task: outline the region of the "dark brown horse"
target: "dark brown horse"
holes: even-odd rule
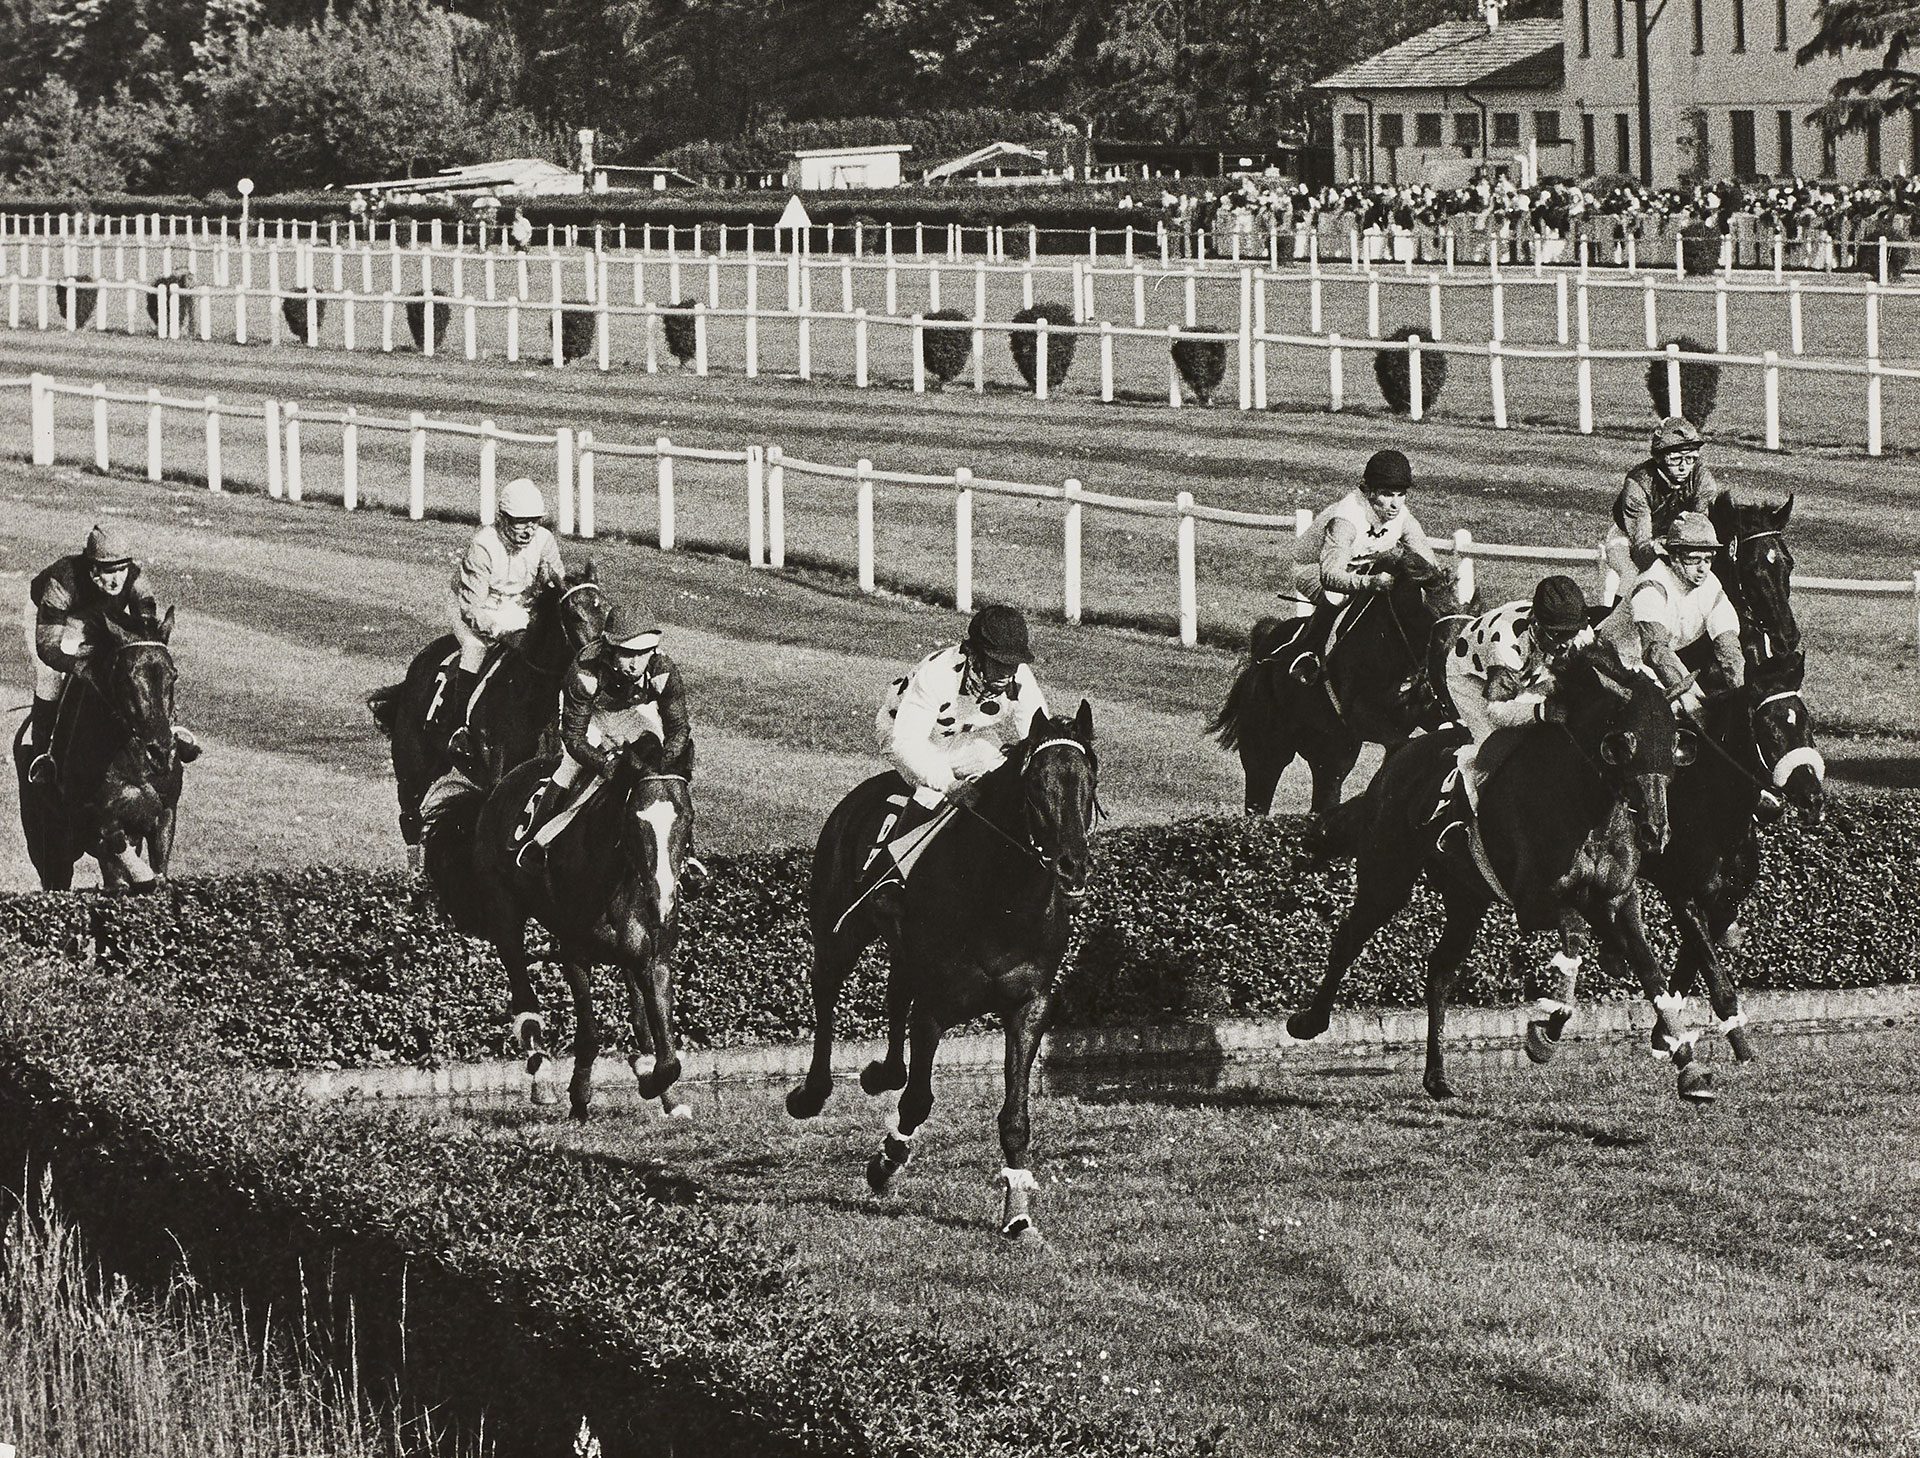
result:
[[[528,918],[537,919],[551,934],[575,1010],[574,1063],[570,1086],[571,1116],[587,1119],[600,1034],[590,989],[590,969],[598,963],[617,966],[626,983],[634,1045],[628,1054],[643,1098],[660,1098],[667,1113],[687,1116],[691,1112],[667,1092],[681,1073],[672,1024],[672,955],[677,941],[681,875],[694,824],[690,785],[685,775],[659,773],[649,753],[659,746],[650,736],[621,753],[614,774],[584,801],[576,818],[548,847],[544,869],[521,867],[515,832],[532,793],[552,767],[551,760],[530,760],[510,771],[483,803],[477,790],[436,819],[425,842],[426,870],[459,930],[491,940],[508,973],[513,1034],[526,1058],[536,1103],[545,1100],[540,1074],[548,1058],[539,996],[530,976],[525,934]],[[641,1072],[641,1054],[652,1054],[652,1069]]]
[[[460,768],[485,790],[525,759],[555,751],[562,676],[579,650],[600,635],[608,609],[591,563],[545,590],[531,608],[529,626],[518,640],[495,650],[482,687],[475,692],[468,723],[471,751]],[[376,721],[391,741],[403,840],[411,848],[422,840],[421,803],[429,788],[453,767],[445,745],[425,727],[429,708],[459,647],[450,633],[434,640],[414,658],[403,682],[376,690],[367,700]]]
[[[1288,1019],[1289,1034],[1314,1038],[1326,1029],[1342,976],[1373,934],[1406,905],[1423,874],[1444,901],[1446,924],[1427,961],[1428,1037],[1423,1087],[1437,1100],[1455,1096],[1445,1074],[1442,1045],[1447,995],[1488,910],[1498,898],[1513,906],[1522,931],[1558,930],[1561,940],[1553,995],[1538,1006],[1528,1044],[1557,1039],[1568,1018],[1589,927],[1602,947],[1629,960],[1657,1011],[1685,1099],[1710,1096],[1711,1076],[1694,1064],[1691,1042],[1682,1038],[1665,976],[1644,936],[1637,881],[1643,849],[1658,849],[1667,843],[1667,787],[1682,751],[1667,697],[1651,674],[1622,671],[1588,653],[1563,672],[1556,695],[1567,711],[1566,720],[1509,732],[1522,736],[1480,793],[1478,820],[1484,864],[1464,826],[1441,832],[1433,813],[1455,756],[1452,737],[1422,735],[1389,756],[1365,793],[1334,819],[1334,838],[1358,852],[1356,902],[1333,936],[1327,971],[1309,1006]]]
[[[43,889],[63,890],[71,887],[74,864],[81,855],[95,856],[104,884],[111,890],[144,891],[167,872],[183,780],[180,748],[171,723],[177,674],[168,644],[175,619],[171,608],[164,617],[131,636],[110,623],[104,626],[111,644],[70,675],[60,703],[53,740],[58,775],[54,785],[33,786],[26,773],[33,757],[23,727],[14,744],[23,829]]]
[[[1338,807],[1343,786],[1364,744],[1401,745],[1416,727],[1435,727],[1442,715],[1436,711],[1431,664],[1444,661],[1445,645],[1476,610],[1476,602],[1461,601],[1457,573],[1401,550],[1382,558],[1377,566],[1397,578],[1393,589],[1355,601],[1325,664],[1324,681],[1307,686],[1290,676],[1294,644],[1307,619],[1261,618],[1250,631],[1250,653],[1208,729],[1226,749],[1239,752],[1245,777],[1245,807],[1248,814],[1267,815],[1280,776],[1296,757],[1306,760],[1312,774],[1311,813],[1322,818]]]
[[[866,1170],[872,1192],[884,1194],[912,1156],[912,1140],[932,1110],[931,1074],[938,1044],[946,1029],[984,1015],[999,1015],[1005,1027],[1005,1096],[999,1120],[1006,1189],[1001,1231],[1011,1238],[1037,1239],[1029,1205],[1036,1185],[1028,1168],[1030,1074],[1050,1008],[1054,979],[1068,941],[1071,905],[1086,885],[1097,776],[1091,707],[1083,701],[1073,721],[1036,716],[1026,740],[1003,764],[976,782],[977,798],[957,815],[926,849],[904,885],[867,898],[846,915],[889,802],[905,785],[892,771],[869,779],[842,800],[824,826],[814,858],[808,903],[815,951],[811,980],[816,1017],[813,1056],[805,1082],[787,1095],[788,1113],[801,1120],[818,1114],[831,1092],[835,1008],[842,985],[868,944],[884,938],[892,958],[887,993],[889,1036],[886,1058],[868,1065],[859,1080],[869,1095],[903,1088],[895,1121]]]

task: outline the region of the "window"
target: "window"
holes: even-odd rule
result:
[[[1789,110],[1781,110],[1776,113],[1779,151],[1778,172],[1784,175],[1793,175],[1795,171],[1794,144],[1794,133],[1795,123],[1794,114]]]
[[[1496,112],[1492,118],[1494,144],[1504,146],[1517,146],[1520,141],[1520,119],[1518,113]]]
[[[1584,176],[1592,176],[1598,173],[1595,117],[1590,113],[1582,113],[1581,118],[1581,171]]]
[[[1879,177],[1882,173],[1881,139],[1880,120],[1876,115],[1867,122],[1864,134],[1865,140],[1865,172],[1868,177]]]
[[[1745,0],[1731,0],[1731,10],[1733,37],[1732,50],[1736,53],[1746,52]]]
[[[1591,53],[1591,0],[1579,0],[1579,28],[1580,40],[1579,53],[1581,57],[1588,57]]]
[[[1626,53],[1626,0],[1613,0],[1613,53],[1615,57],[1624,57]]]
[[[1534,135],[1541,144],[1558,143],[1561,139],[1560,113],[1556,111],[1535,111],[1533,115]]]
[[[1821,142],[1821,176],[1827,178],[1836,177],[1838,172],[1837,135],[1830,125],[1823,124]]]
[[[1366,118],[1361,112],[1347,112],[1342,117],[1342,141],[1348,147],[1364,147],[1366,143]]]
[[[1749,110],[1733,110],[1730,115],[1730,125],[1733,174],[1739,178],[1750,178],[1758,176],[1755,113]]]
[[[1416,141],[1419,146],[1431,148],[1443,146],[1443,115],[1439,113],[1418,113],[1416,117]]]
[[[1775,50],[1784,51],[1789,48],[1789,29],[1788,0],[1776,0],[1775,10],[1776,30]]]
[[[1625,175],[1633,174],[1631,119],[1627,113],[1617,113],[1615,119],[1616,143],[1616,172]]]
[[[1392,149],[1401,147],[1404,143],[1404,117],[1398,113],[1381,113],[1378,117],[1378,141],[1382,147]]]
[[[1462,147],[1478,147],[1481,140],[1480,115],[1475,112],[1454,114],[1454,140],[1456,145]]]
[[[1697,55],[1705,53],[1705,25],[1704,0],[1692,0],[1691,10],[1692,16],[1692,52]]]

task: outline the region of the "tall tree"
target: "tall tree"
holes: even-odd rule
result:
[[[1857,130],[1888,114],[1920,111],[1920,74],[1907,63],[1916,44],[1920,44],[1920,4],[1915,0],[1820,0],[1816,10],[1817,33],[1797,54],[1797,63],[1803,66],[1820,57],[1842,57],[1853,51],[1878,52],[1880,62],[1837,80],[1823,116],[1841,130]]]

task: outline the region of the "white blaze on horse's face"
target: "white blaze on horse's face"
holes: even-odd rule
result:
[[[664,926],[671,918],[674,910],[677,885],[671,854],[672,832],[678,817],[677,807],[669,800],[661,799],[637,812],[637,818],[646,825],[654,840],[656,899],[659,921]]]

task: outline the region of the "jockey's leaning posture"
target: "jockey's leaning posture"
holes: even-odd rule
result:
[[[526,631],[532,602],[544,585],[564,580],[564,570],[555,537],[542,524],[546,511],[541,493],[529,478],[517,478],[500,493],[495,521],[477,530],[452,581],[453,630],[460,649],[458,661],[430,712],[427,729],[445,739],[462,721],[488,650],[497,642]]]
[[[30,781],[41,786],[54,780],[54,765],[50,752],[56,708],[67,677],[109,642],[113,630],[137,638],[154,632],[158,615],[153,597],[141,580],[141,567],[133,559],[130,543],[114,527],[94,525],[81,552],[61,557],[31,580],[24,618],[25,637],[34,672],[34,691],[29,720]],[[197,742],[184,728],[174,731],[186,761],[198,756]]]
[[[1628,593],[1599,631],[1626,667],[1648,666],[1669,691],[1689,678],[1677,654],[1703,639],[1710,640],[1724,686],[1737,687],[1744,685],[1745,662],[1741,647],[1738,615],[1711,569],[1720,543],[1708,517],[1691,511],[1678,516],[1662,540],[1666,554],[1637,575]],[[1689,714],[1698,711],[1707,695],[1696,682],[1678,701]]]
[[[920,851],[938,830],[928,822],[945,823],[955,804],[970,803],[972,783],[1002,763],[1008,751],[1026,739],[1033,718],[1047,708],[1034,673],[1027,624],[1019,609],[994,604],[975,613],[963,642],[931,653],[888,687],[874,721],[879,746],[909,787],[910,794],[882,823],[868,867],[884,856],[878,876],[862,888],[862,898],[884,882],[902,880]],[[886,853],[889,840],[924,825],[928,832],[900,852],[904,862]]]
[[[1381,556],[1398,545],[1431,562],[1435,559],[1422,529],[1405,504],[1414,483],[1409,461],[1400,451],[1389,449],[1374,453],[1365,466],[1362,485],[1320,512],[1302,542],[1295,570],[1295,588],[1313,602],[1313,616],[1295,643],[1289,672],[1299,683],[1317,683],[1324,672],[1323,658],[1335,620],[1350,597],[1391,589],[1394,578],[1375,566]]]
[[[1512,729],[1555,718],[1558,706],[1548,698],[1572,650],[1590,639],[1586,601],[1576,581],[1558,574],[1541,580],[1530,600],[1512,601],[1475,619],[1464,628],[1447,660],[1446,685],[1458,721],[1472,737],[1457,755],[1470,803],[1476,803],[1480,784],[1496,765],[1480,761],[1480,749],[1497,729]]]
[[[561,827],[551,816],[568,800],[583,771],[604,779],[613,771],[619,750],[649,734],[658,740],[660,772],[690,777],[693,757],[690,721],[682,679],[676,664],[661,647],[661,632],[643,624],[631,610],[619,604],[608,615],[601,639],[582,648],[567,674],[563,689],[560,760],[553,774],[542,784],[518,835],[532,838],[527,854],[537,858]]]
[[[1608,565],[1618,578],[1623,596],[1636,577],[1658,559],[1661,540],[1681,512],[1705,513],[1724,491],[1701,459],[1702,437],[1697,427],[1681,417],[1664,418],[1652,434],[1650,457],[1629,471],[1613,505],[1613,521],[1605,540]]]

